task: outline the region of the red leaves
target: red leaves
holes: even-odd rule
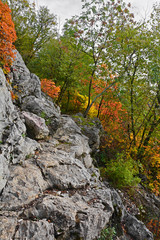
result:
[[[14,24],[11,17],[11,11],[7,5],[8,4],[3,4],[0,0],[0,62],[3,67],[6,68],[11,64],[14,57],[13,48],[14,50],[13,42],[15,42],[16,38],[16,33],[14,28]]]
[[[44,79],[42,79],[41,81],[41,85],[42,91],[48,95],[52,98],[54,99],[57,98],[60,91],[60,87],[58,86],[57,88],[55,84],[52,80]]]
[[[155,240],[159,240],[160,238],[160,221],[155,219],[151,219],[151,221],[147,224],[147,228],[154,234],[154,238]]]

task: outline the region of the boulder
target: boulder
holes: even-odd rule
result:
[[[60,113],[59,108],[56,108],[54,104],[43,96],[41,97],[43,98],[38,98],[34,96],[31,96],[24,98],[22,106],[21,104],[21,108],[23,111],[27,111],[35,114],[39,116],[40,117],[44,118],[49,129],[51,134],[53,134],[57,129],[59,125],[60,117]]]
[[[22,112],[23,115],[25,119],[25,122],[28,132],[30,136],[31,137],[38,140],[39,139],[45,139],[49,134],[49,130],[45,123],[45,120],[42,118],[32,113],[28,112]]]
[[[83,155],[90,154],[91,150],[88,143],[88,138],[82,134],[81,130],[75,122],[68,116],[63,115],[61,118],[58,130],[56,132],[54,135],[54,138],[58,140],[59,142],[68,144],[71,146],[70,151],[74,152],[76,157],[79,158]]]
[[[133,216],[128,213],[127,212],[123,218],[123,221],[122,221],[124,224],[125,230],[126,228],[127,234],[129,234],[133,239],[140,240],[153,240],[153,235],[146,227],[142,222],[138,220]]]
[[[50,183],[50,186],[60,189],[66,189],[71,188],[75,189],[82,188],[86,187],[89,183],[90,179],[90,175],[85,167],[82,162],[70,155],[70,154],[60,150],[57,150],[56,153],[47,153],[41,154],[41,156],[37,159],[37,163],[40,168],[42,169],[43,173],[46,178]]]
[[[100,143],[100,129],[99,129],[95,126],[83,126],[83,130],[82,131],[84,135],[88,137],[89,141],[88,140],[89,145],[92,150],[93,154],[94,153],[99,149]]]

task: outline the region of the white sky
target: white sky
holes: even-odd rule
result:
[[[55,14],[56,16],[57,14],[58,21],[60,26],[62,27],[65,21],[65,19],[70,18],[70,17],[80,13],[81,11],[81,0],[31,0],[35,2],[38,7],[43,5],[47,6],[50,10],[50,12]],[[147,17],[149,16],[152,8],[153,4],[157,2],[160,3],[160,0],[123,0],[127,3],[129,3],[130,2],[132,6],[132,12],[134,12],[136,19]]]

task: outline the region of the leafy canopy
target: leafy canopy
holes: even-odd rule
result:
[[[10,66],[14,57],[14,55],[13,51],[14,47],[13,43],[15,42],[16,38],[16,34],[13,21],[12,20],[11,15],[11,11],[8,6],[0,1],[0,66],[6,68]]]

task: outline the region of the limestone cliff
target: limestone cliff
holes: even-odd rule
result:
[[[93,165],[91,155],[90,157],[91,150],[88,137],[82,134],[81,130],[69,116],[60,114],[60,110],[48,99],[41,93],[40,84],[38,77],[30,73],[18,52],[10,73],[10,79],[13,89],[19,97],[15,106],[12,101],[3,72],[0,69],[0,193],[0,239],[3,240],[17,239],[24,240],[90,240],[98,239],[101,232],[110,221],[115,219],[115,224],[123,227],[115,239],[120,239],[153,240],[152,233],[146,228],[144,224],[131,215],[125,208],[119,195],[115,189],[109,187],[107,183],[100,181],[99,171]]]

